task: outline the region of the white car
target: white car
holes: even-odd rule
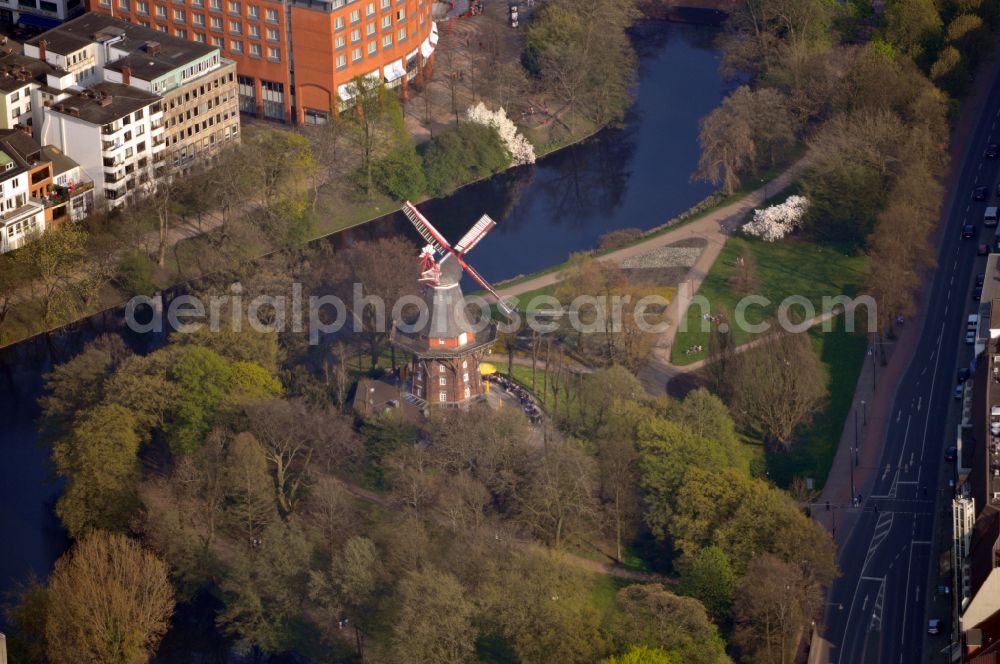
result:
[[[930,619],[928,622],[928,634],[932,635],[936,635],[940,633],[941,629],[941,623],[940,619]]]
[[[976,330],[967,330],[965,340],[967,344],[974,344],[976,340]]]

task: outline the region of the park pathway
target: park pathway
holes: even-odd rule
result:
[[[762,205],[768,198],[784,190],[794,182],[808,165],[808,155],[797,161],[767,184],[726,205],[707,213],[695,220],[632,245],[600,256],[597,260],[617,263],[681,241],[696,238],[706,240],[706,246],[678,288],[678,294],[669,304],[665,314],[666,330],[658,336],[647,363],[638,375],[645,388],[653,395],[665,395],[668,382],[676,375],[699,369],[702,363],[678,366],[670,362],[671,349],[677,330],[677,324],[687,313],[686,305],[698,291],[721,252],[729,236],[751,210]],[[520,295],[558,283],[561,279],[561,272],[551,272],[510,286],[497,289],[501,297]]]

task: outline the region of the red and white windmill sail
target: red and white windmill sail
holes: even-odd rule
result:
[[[513,313],[513,309],[507,305],[493,287],[474,269],[465,261],[464,256],[475,246],[496,226],[496,222],[484,214],[453,247],[448,242],[445,238],[419,211],[411,202],[405,201],[402,208],[403,212],[432,249],[443,255],[449,254],[454,257],[463,270],[480,286],[495,297],[499,308],[508,316]]]

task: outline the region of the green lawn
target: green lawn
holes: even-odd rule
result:
[[[745,319],[748,323],[755,324],[774,317],[782,300],[792,295],[805,297],[814,305],[816,315],[822,312],[823,296],[853,295],[857,293],[868,259],[863,256],[847,256],[833,248],[793,239],[770,243],[733,236],[726,244],[697,295],[706,298],[708,311],[699,306],[697,301],[690,307],[673,343],[672,360],[676,365],[684,365],[704,358],[707,351],[710,324],[701,318],[703,313],[717,314],[725,310],[737,345],[752,339],[751,333],[734,324],[737,303],[741,299],[728,282],[737,271],[736,262],[742,256],[752,255],[756,260],[757,295],[767,298],[768,304],[747,307]],[[685,355],[685,349],[700,344],[707,350],[692,356]],[[793,307],[791,312],[803,316],[801,307]]]

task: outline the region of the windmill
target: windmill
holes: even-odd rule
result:
[[[464,258],[496,226],[496,222],[484,214],[453,247],[411,202],[406,202],[401,209],[427,243],[420,253],[421,274],[419,280],[424,287],[423,295],[427,316],[422,315],[412,330],[394,325],[391,336],[391,343],[413,355],[408,398],[416,403],[455,406],[464,406],[482,395],[482,382],[479,370],[480,360],[496,337],[496,327],[491,323],[472,326],[465,314],[465,305],[460,283],[463,273],[467,274],[477,283],[496,298],[500,309],[507,315],[514,313],[494,289]]]

